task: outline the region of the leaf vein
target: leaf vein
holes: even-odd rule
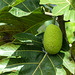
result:
[[[69,4],[67,5],[61,9],[55,14],[53,15],[55,15],[60,12],[65,8],[68,6],[69,6]]]
[[[27,9],[30,13],[31,11],[22,1],[23,6],[26,8],[27,8]]]
[[[37,70],[43,61],[47,55],[47,53],[46,53],[38,65],[34,71],[32,75],[34,75]]]
[[[43,75],[43,73],[41,67],[39,65],[40,72],[41,70],[41,75]]]
[[[28,64],[26,65],[31,64],[39,64],[39,62],[35,62],[37,63],[33,62],[35,63],[30,62],[26,63],[20,63],[9,65],[6,66],[8,67],[16,65],[21,65]]]
[[[47,56],[51,63],[56,73],[56,69],[52,61],[48,55]]]
[[[36,10],[36,7],[33,1],[31,0],[32,3]]]
[[[3,0],[3,2],[4,2],[9,5],[10,5],[7,1]]]

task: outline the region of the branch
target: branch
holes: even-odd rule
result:
[[[45,12],[45,15],[53,16],[53,14],[49,12]]]
[[[59,26],[62,32],[63,36],[69,44],[67,37],[65,27],[65,21],[63,20],[63,16],[58,16],[58,20],[57,20],[59,24]]]

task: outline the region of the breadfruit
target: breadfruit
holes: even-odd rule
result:
[[[57,54],[60,50],[62,46],[62,33],[59,27],[55,25],[51,24],[47,26],[44,34],[43,40],[43,44],[46,51],[47,52],[50,54]]]

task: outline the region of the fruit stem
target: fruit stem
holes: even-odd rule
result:
[[[52,24],[54,24],[55,26],[56,16],[55,17],[54,15]]]

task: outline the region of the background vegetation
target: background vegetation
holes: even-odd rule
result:
[[[75,73],[75,36],[75,1],[73,0],[0,0],[0,75],[74,75]],[[43,46],[43,38],[44,32],[47,26],[51,24],[54,24],[58,26],[61,30],[63,34],[63,44],[61,49],[60,52],[54,55],[51,55],[46,52]],[[73,45],[70,48],[69,44]]]

